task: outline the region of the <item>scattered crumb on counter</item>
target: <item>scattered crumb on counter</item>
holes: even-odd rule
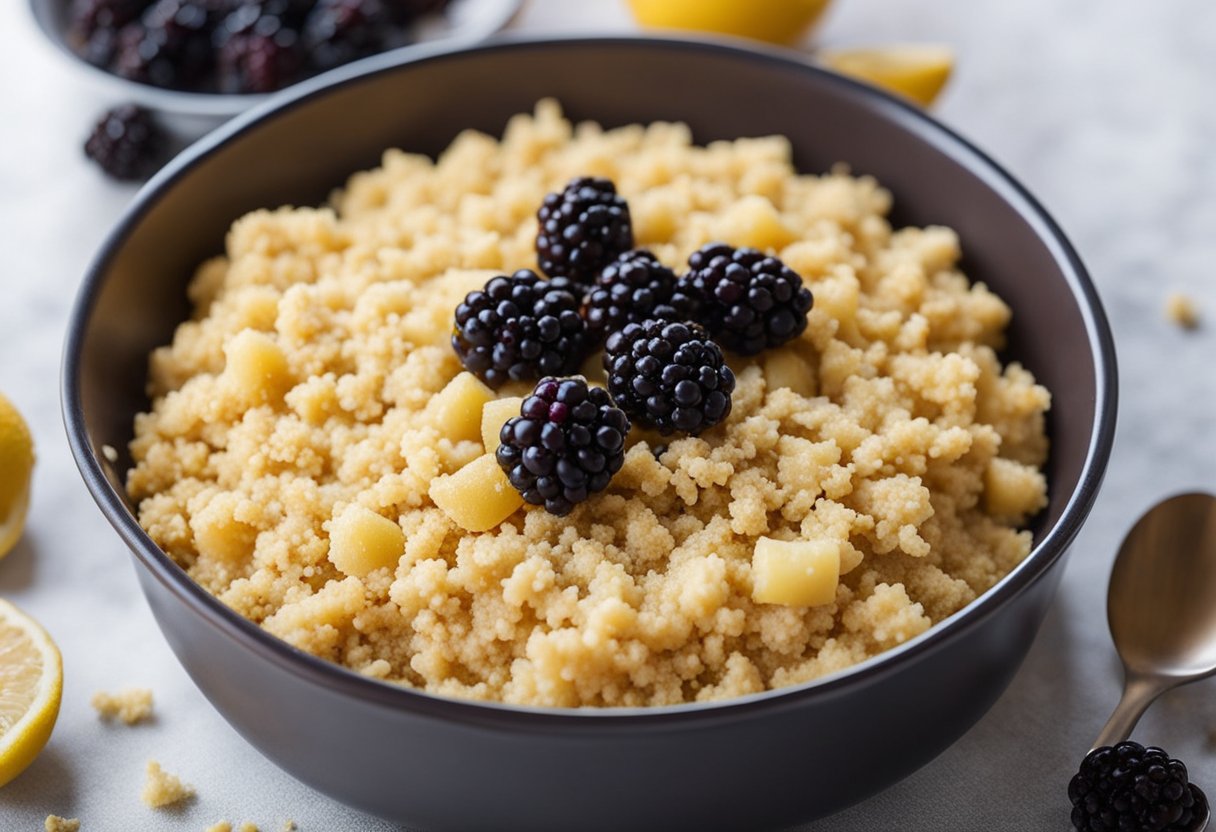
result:
[[[1194,300],[1187,295],[1180,292],[1172,292],[1166,297],[1165,308],[1165,314],[1168,320],[1180,327],[1186,329],[1194,329],[1198,327],[1200,320],[1198,308]]]
[[[67,819],[54,815],[48,815],[44,823],[45,832],[78,832],[81,826],[81,821],[78,819]]]
[[[141,793],[141,799],[144,804],[152,808],[162,808],[188,799],[196,795],[193,787],[184,783],[177,777],[164,771],[158,762],[151,760],[147,763],[146,772],[146,780]]]
[[[293,832],[298,829],[296,822],[293,820],[287,819],[284,823],[282,828],[282,832]]]
[[[99,691],[95,693],[90,700],[92,706],[104,720],[118,719],[127,725],[133,725],[151,718],[153,707],[152,690],[141,688],[129,688],[113,694]]]
[[[117,450],[111,445],[106,444],[102,446],[101,451],[104,458],[111,463],[117,462],[118,458]]]
[[[259,832],[258,827],[254,824],[250,822],[243,822],[239,828],[238,832]]]
[[[207,828],[204,832],[232,832],[232,827],[229,821],[222,820],[217,823]]]

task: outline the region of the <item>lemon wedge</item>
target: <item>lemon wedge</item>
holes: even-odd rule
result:
[[[821,16],[830,0],[628,0],[637,22],[646,27],[700,31],[745,37],[780,44],[792,44],[798,42]]]
[[[927,106],[934,101],[950,77],[954,64],[954,53],[949,47],[938,45],[910,45],[901,45],[840,50],[824,50],[819,56],[822,63],[835,71],[873,84]]]
[[[62,660],[58,649],[42,627],[10,603],[0,599],[0,787],[12,780],[30,765],[49,740],[59,712],[62,692]]]
[[[28,507],[30,480],[35,459],[31,434],[25,421],[9,400],[0,393],[0,558],[4,557],[15,545],[22,533]]]

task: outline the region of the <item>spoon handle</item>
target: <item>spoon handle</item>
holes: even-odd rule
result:
[[[1158,677],[1141,676],[1130,673],[1126,675],[1122,696],[1117,706],[1098,736],[1093,747],[1112,746],[1128,738],[1137,723],[1150,704],[1161,694],[1175,685],[1175,681]]]

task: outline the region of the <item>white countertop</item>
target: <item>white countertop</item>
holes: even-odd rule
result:
[[[1216,276],[1216,95],[1216,5],[1209,0],[1090,0],[978,3],[971,0],[839,0],[820,37],[831,43],[938,41],[954,45],[961,55],[955,79],[937,113],[1008,166],[1053,211],[1088,263],[1112,320],[1119,351],[1121,387],[1118,438],[1106,481],[1036,645],[1006,695],[968,735],[918,774],[867,802],[805,830],[1042,830],[1068,827],[1067,781],[1116,700],[1119,674],[1105,624],[1105,580],[1120,539],[1139,513],[1159,497],[1188,488],[1216,491]],[[167,648],[140,594],[126,550],[91,501],[71,461],[59,415],[58,366],[66,317],[85,264],[135,190],[105,181],[83,158],[79,147],[93,118],[106,104],[40,40],[25,16],[24,0],[9,0],[0,7],[0,385],[33,425],[39,456],[27,536],[0,566],[0,593],[41,620],[62,648],[66,675],[62,710],[52,741],[32,767],[0,792],[0,830],[38,830],[48,812],[83,819],[85,831],[201,830],[218,820],[251,821],[272,832],[293,818],[302,830],[391,830],[393,826],[347,809],[294,782],[241,740],[200,695]],[[1207,739],[1216,725],[1216,683],[1206,681],[1168,695],[1147,715],[1135,737],[1165,747],[1188,763],[1194,779],[1216,798],[1216,752]],[[620,0],[534,0],[516,25],[527,31],[628,27]],[[93,690],[150,686],[156,695],[156,722],[131,728],[101,724],[87,702]],[[151,757],[198,788],[198,798],[178,811],[154,812],[138,802],[144,762]],[[1184,332],[1163,320],[1163,298],[1173,288],[1196,298],[1206,319],[1199,331]]]

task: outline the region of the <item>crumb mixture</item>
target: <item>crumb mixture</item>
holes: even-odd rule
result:
[[[193,787],[184,783],[177,777],[163,770],[158,762],[151,760],[146,765],[146,779],[141,792],[141,801],[150,808],[163,808],[190,799],[196,795]]]
[[[894,229],[886,217],[893,197],[870,177],[796,174],[787,139],[772,136],[695,146],[687,126],[663,123],[609,130],[567,122],[552,101],[510,121],[502,140],[466,131],[437,159],[389,150],[380,168],[354,175],[328,208],[258,211],[233,224],[224,255],[202,265],[188,290],[196,312],[150,360],[151,412],[138,416],[128,488],[150,536],[198,582],[237,612],[303,650],[373,677],[445,695],[549,706],[659,705],[726,698],[810,680],[848,667],[916,636],[974,600],[1027,556],[1032,535],[1019,527],[1045,504],[1046,392],[1023,367],[997,360],[1011,312],[1000,298],[959,271],[960,241],[948,227]],[[430,484],[484,454],[481,440],[453,439],[431,399],[462,370],[449,343],[455,305],[493,275],[535,265],[536,208],[547,193],[582,175],[610,177],[630,203],[637,243],[678,271],[694,249],[712,240],[774,252],[812,287],[815,301],[804,336],[754,359],[730,359],[738,380],[729,420],[693,439],[631,432],[624,466],[608,486],[561,519],[527,506],[487,533],[465,533],[429,498]],[[753,553],[760,539],[815,542],[838,554],[840,578],[820,604],[758,603],[753,597]],[[376,539],[401,547],[391,566],[343,572],[329,556],[334,520],[355,509],[400,527]],[[528,394],[508,384],[500,396]]]
[[[79,832],[81,825],[80,819],[68,819],[53,815],[48,815],[44,822],[44,828],[45,832]]]
[[[1165,314],[1167,319],[1176,325],[1184,329],[1194,329],[1198,327],[1200,320],[1198,307],[1194,300],[1189,296],[1180,292],[1172,292],[1166,297],[1165,308]]]
[[[133,725],[146,720],[152,716],[153,706],[152,690],[133,687],[113,694],[99,691],[95,693],[89,702],[103,720],[120,720],[127,725]]]

